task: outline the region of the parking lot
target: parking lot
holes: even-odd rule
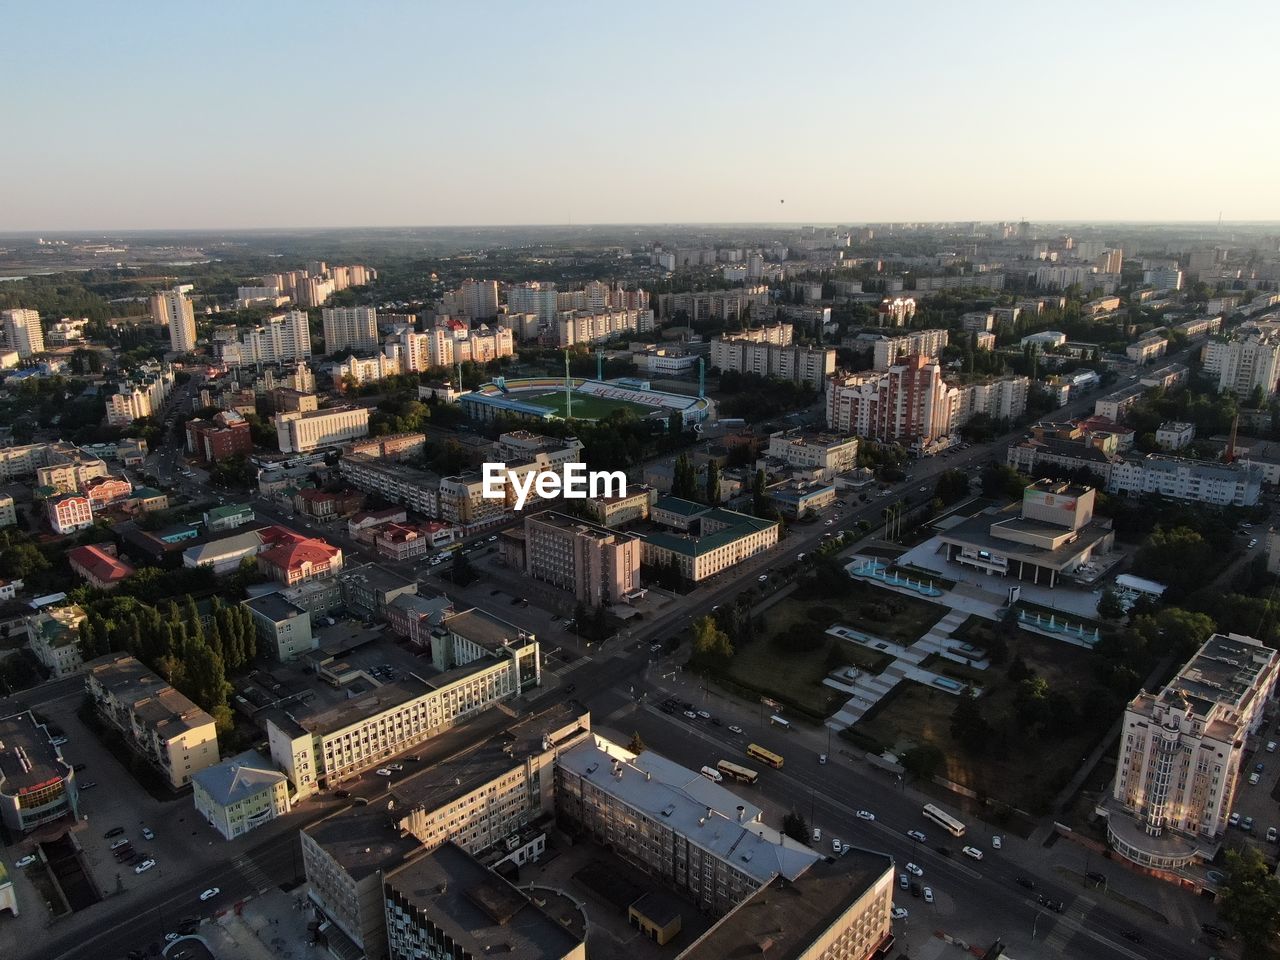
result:
[[[1242,759],[1235,804],[1232,811],[1233,824],[1228,827],[1226,841],[1248,840],[1270,862],[1275,862],[1280,853],[1280,804],[1277,800],[1280,788],[1280,722],[1271,719],[1262,727],[1257,736],[1249,738],[1248,749]],[[1274,749],[1268,752],[1267,745],[1273,745]],[[1258,782],[1251,782],[1255,774]]]

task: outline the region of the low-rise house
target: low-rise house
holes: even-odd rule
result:
[[[225,839],[230,840],[291,811],[291,800],[287,777],[276,769],[256,751],[248,751],[199,771],[192,777],[194,805],[196,809]]]
[[[105,543],[96,545],[88,545],[74,548],[67,553],[67,560],[72,570],[89,584],[100,589],[108,590],[113,589],[135,572],[132,566],[118,558],[115,544]]]

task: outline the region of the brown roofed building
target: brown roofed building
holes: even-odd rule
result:
[[[122,581],[134,573],[134,568],[117,557],[115,544],[88,545],[74,548],[67,553],[67,560],[73,571],[91,585],[100,589],[109,590],[115,588]]]

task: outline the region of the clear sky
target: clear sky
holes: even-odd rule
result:
[[[862,2],[480,2],[43,2],[16,0],[0,14],[5,59],[0,162],[0,230],[283,227],[531,223],[1017,219],[1280,220],[1280,105],[1275,91],[1279,2]]]

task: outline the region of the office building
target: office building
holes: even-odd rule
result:
[[[308,611],[291,602],[279,593],[267,593],[241,602],[250,611],[261,643],[259,649],[270,650],[278,661],[286,662],[317,648],[317,638],[313,635]]]
[[[829,480],[838,474],[853,469],[857,464],[858,440],[852,437],[841,437],[797,429],[789,431],[779,431],[770,435],[766,456],[782,461],[791,467],[802,470],[813,471],[822,479]]]
[[[345,350],[377,350],[379,346],[376,309],[369,307],[344,307],[340,308],[326,308],[322,310],[324,349],[327,354],[332,354]]]
[[[44,335],[38,311],[31,309],[16,308],[3,311],[0,315],[3,319],[3,324],[8,347],[18,354],[19,359],[26,359],[45,351]]]
[[[1158,291],[1181,290],[1183,283],[1183,275],[1181,270],[1170,266],[1165,266],[1144,270],[1143,283],[1152,287]]]
[[[949,341],[948,331],[944,329],[928,329],[894,337],[882,336],[873,342],[873,370],[887,370],[902,358],[917,355],[933,359],[939,357]]]
[[[674,564],[684,578],[693,582],[699,582],[773,547],[778,542],[779,523],[720,508],[691,509],[703,506],[671,497],[662,497],[655,502],[651,515],[655,522],[662,522],[661,517],[674,513],[684,516],[685,521],[672,532],[659,532],[640,535],[642,563],[651,566]]]
[[[648,519],[650,514],[650,508],[657,495],[657,491],[645,486],[629,485],[628,491],[622,496],[590,498],[582,502],[584,510],[592,521],[606,527],[617,528],[634,521]]]
[[[338,577],[344,603],[349,610],[360,615],[381,619],[385,618],[389,607],[399,596],[416,595],[418,591],[418,582],[411,577],[404,577],[379,564],[366,563],[345,571]]]
[[[290,812],[291,808],[288,779],[256,751],[248,751],[195,773],[192,778],[194,806],[197,812],[228,841]]]
[[[93,526],[92,503],[88,497],[79,494],[69,493],[51,498],[45,502],[46,510],[50,525],[54,532],[60,535],[66,535]]]
[[[1165,879],[1202,885],[1204,876],[1186,871],[1190,865],[1215,859],[1243,776],[1242,759],[1265,724],[1264,710],[1274,694],[1280,654],[1250,636],[1214,633],[1166,686],[1158,692],[1141,692],[1130,701],[1123,718],[1115,779],[1109,796],[1097,808],[1107,819],[1109,844],[1115,854]]]
[[[215,724],[213,718],[131,656],[123,653],[112,653],[86,663],[86,689],[100,717],[119,731],[131,749],[156,768],[174,790],[186,785],[197,772],[218,763],[219,755]]]
[[[73,822],[79,820],[78,793],[75,771],[51,742],[52,737],[47,728],[30,710],[0,718],[0,821],[14,841],[36,829],[66,816]]]
[[[1014,578],[1053,587],[1059,580],[1094,560],[1112,552],[1115,535],[1109,520],[1093,516],[1096,491],[1091,487],[1042,479],[1025,488],[1021,504],[998,510],[986,510],[938,533],[948,562],[970,567],[989,575]]]
[[[819,854],[762,823],[760,808],[720,785],[649,750],[637,755],[594,733],[588,740],[560,752],[555,764],[555,800],[558,819],[637,866],[657,882],[694,901],[700,909],[717,917],[725,914],[778,876],[792,882],[821,858]]]
[[[592,608],[621,602],[640,587],[641,542],[639,538],[553,511],[545,511],[525,517],[525,574],[571,592],[577,600]]]
[[[150,298],[150,310],[153,321],[158,325],[168,327],[170,335],[171,349],[178,353],[187,353],[194,350],[196,342],[196,326],[193,307],[187,295],[192,288],[188,285],[182,285],[167,291],[157,291]]]
[[[389,872],[383,881],[388,960],[421,960],[432,957],[468,960],[500,955],[515,960],[586,960],[586,943],[536,905],[526,894],[452,843],[448,843]]]
[[[275,419],[278,445],[281,453],[305,453],[321,447],[335,446],[344,442],[366,436],[369,431],[369,409],[365,407],[339,406],[306,412],[290,411],[276,414]]]
[[[221,411],[210,420],[196,419],[188,420],[185,425],[187,450],[202,462],[211,464],[239,456],[248,456],[253,449],[250,423],[243,415],[230,411]]]

